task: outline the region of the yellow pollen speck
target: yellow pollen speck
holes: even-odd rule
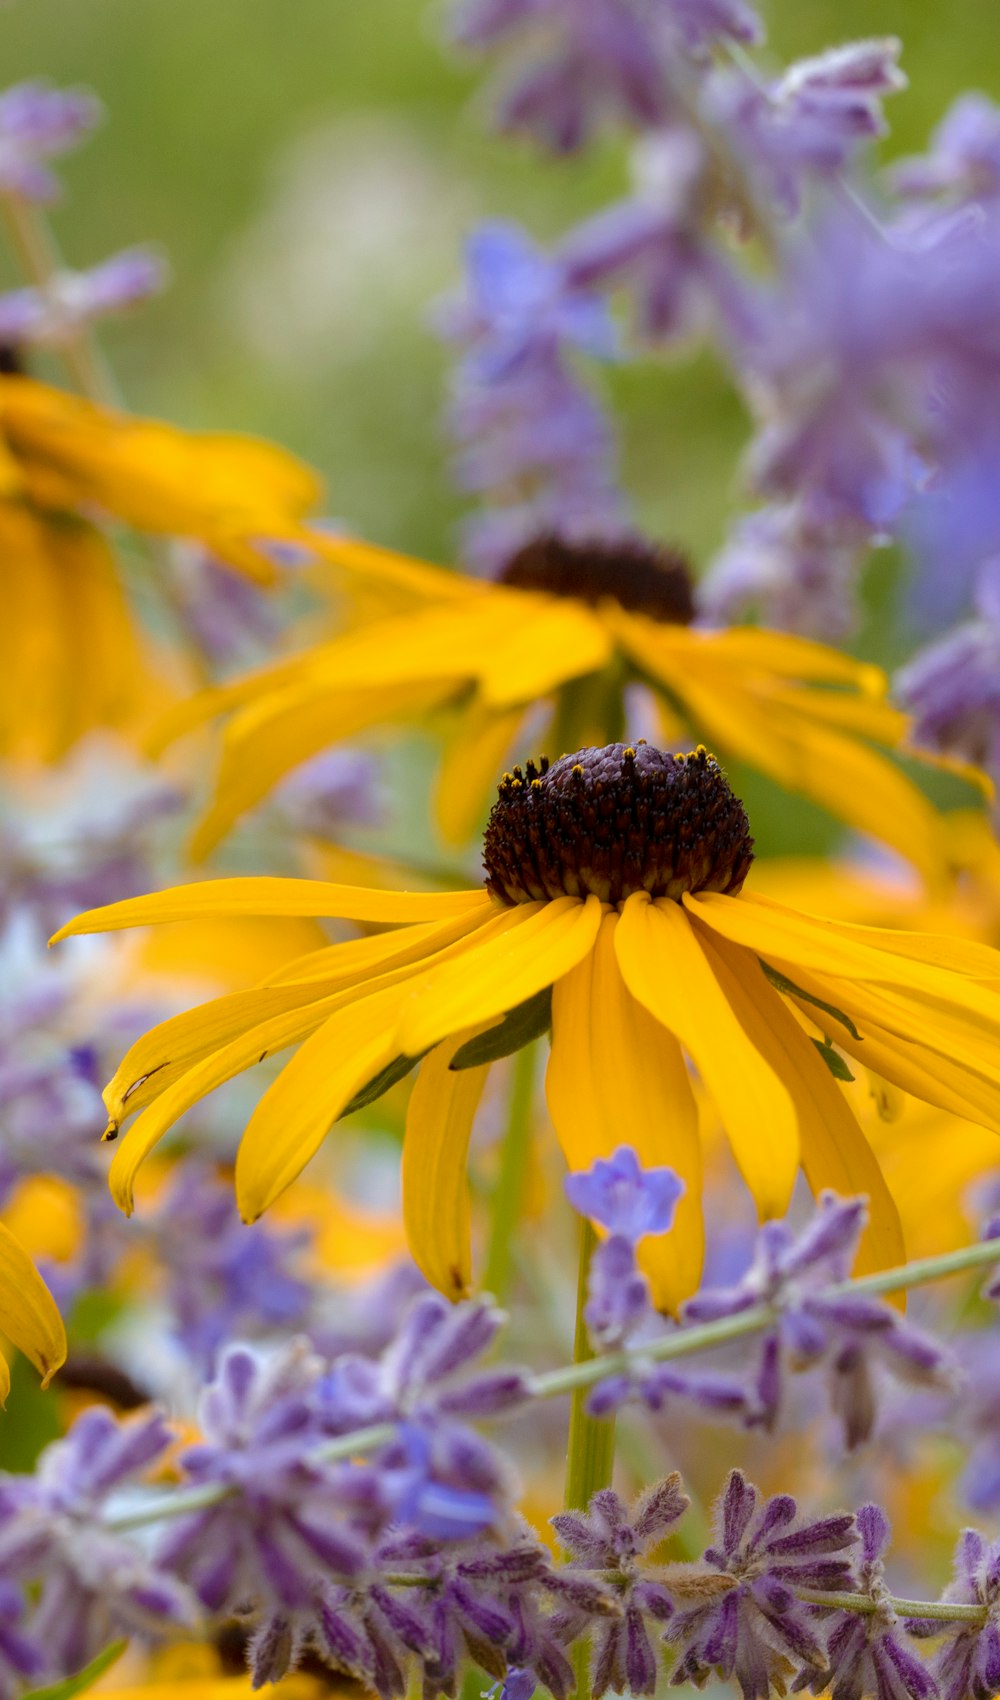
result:
[[[531,782],[531,789],[537,791],[542,789],[542,781],[537,778]]]
[[[626,747],[623,752],[623,759],[628,760],[634,760],[636,755],[636,750],[632,747]]]
[[[641,739],[636,740],[637,746],[643,746],[647,744],[648,740],[644,738],[639,738]]]
[[[573,765],[571,772],[576,776],[582,776],[584,771],[583,765],[579,763]]]

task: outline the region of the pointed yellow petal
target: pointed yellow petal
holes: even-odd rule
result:
[[[828,1186],[842,1196],[866,1195],[869,1200],[869,1223],[861,1242],[858,1271],[896,1266],[905,1260],[905,1248],[899,1214],[878,1163],[844,1093],[809,1039],[768,981],[755,958],[711,934],[702,943],[726,995],[755,1045],[784,1083],[794,1102],[799,1128],[802,1166],[814,1195]]]
[[[495,708],[526,704],[546,695],[564,681],[603,669],[612,654],[612,638],[598,614],[584,604],[575,600],[508,592],[494,592],[475,664],[482,702]],[[504,611],[504,625],[498,623],[501,603]],[[508,607],[516,616],[508,627]]]
[[[866,929],[838,926],[772,903],[714,893],[702,893],[684,898],[685,907],[712,931],[755,952],[769,962],[785,969],[795,979],[798,968],[819,975],[910,989],[962,1009],[991,1029],[1000,1021],[1000,996],[988,985],[909,954],[895,954],[889,949],[876,949],[862,937]]]
[[[284,777],[306,760],[333,745],[389,721],[419,720],[454,690],[451,681],[352,690],[317,690],[316,686],[287,690],[251,704],[226,725],[214,799],[192,835],[190,848],[193,859],[203,860],[242,815],[262,801]]]
[[[969,939],[858,924],[849,921],[811,915],[810,921],[848,940],[874,949],[909,958],[975,979],[1000,982],[1000,952],[991,946]],[[755,891],[743,890],[740,900],[780,915],[798,915],[802,912]]]
[[[751,679],[771,678],[853,686],[873,699],[885,696],[888,681],[881,668],[859,661],[844,652],[803,637],[746,626],[718,630],[662,625],[639,615],[615,611],[615,625],[623,646],[647,670],[665,682],[685,671],[693,671],[703,678],[713,675]]]
[[[242,1033],[175,1077],[142,1113],[117,1148],[109,1172],[109,1186],[117,1206],[128,1216],[133,1211],[135,1178],[143,1161],[179,1118],[216,1087],[259,1063],[267,1054],[275,1054],[313,1033],[335,1010],[352,997],[352,993],[342,993],[330,998],[313,1002],[268,1019]]]
[[[935,1055],[946,1055],[950,1061],[1000,1085],[1000,1022],[983,1022],[982,1018],[916,991],[900,992],[874,985],[814,976],[799,982],[808,991],[822,985],[828,1002],[850,1013],[863,1036],[869,1022],[901,1038],[924,1046],[931,1064]],[[840,1027],[834,1023],[838,1039]]]
[[[489,1071],[487,1066],[452,1071],[451,1058],[470,1035],[468,1030],[431,1051],[421,1064],[409,1101],[402,1158],[402,1193],[403,1215],[411,1254],[427,1280],[450,1299],[461,1299],[472,1286],[470,1219],[467,1173],[467,1153],[472,1124]]]
[[[869,1019],[865,1018],[861,1041],[854,1041],[847,1032],[837,1034],[837,1045],[861,1064],[917,1099],[1000,1133],[1000,1088],[985,1077],[943,1055],[888,1031]],[[816,1013],[804,1005],[806,1017]]]
[[[518,740],[525,720],[524,707],[500,711],[477,702],[459,709],[459,716],[445,749],[436,780],[434,810],[443,839],[450,846],[465,844],[481,824],[488,799]]]
[[[599,1157],[610,1157],[621,1144],[632,1146],[645,1166],[670,1165],[686,1185],[670,1233],[642,1241],[641,1260],[659,1307],[673,1310],[698,1287],[703,1257],[702,1160],[697,1111],[688,1073],[678,1042],[630,993],[622,978],[615,950],[616,913],[604,914],[594,949],[554,986],[552,1048],[546,1076],[546,1099],[553,1124],[570,1170],[587,1169]]]
[[[763,1216],[784,1214],[791,1196],[799,1161],[799,1141],[794,1106],[785,1085],[757,1049],[731,1007],[709,963],[686,911],[669,900],[650,901],[642,892],[626,899],[616,933],[617,957],[628,989],[662,1025],[675,1035],[694,1060],[705,1085],[716,1104],[744,1178]]]
[[[394,1034],[399,1008],[408,988],[398,984],[361,999],[352,998],[307,1039],[262,1098],[252,1116],[239,1147],[235,1175],[238,1206],[245,1220],[255,1221],[305,1168],[351,1098],[399,1053]]]
[[[410,988],[400,1015],[397,1049],[415,1056],[461,1029],[500,1016],[554,982],[576,965],[591,949],[600,924],[601,904],[595,896],[583,900],[568,896],[551,901],[518,905],[504,912],[505,925],[482,929],[456,959],[423,975]]]
[[[457,572],[354,538],[337,536],[326,531],[312,530],[311,537],[317,555],[337,567],[408,595],[417,600],[449,601],[488,593],[488,586]]]
[[[489,906],[491,901],[482,889],[441,893],[384,891],[290,878],[249,876],[192,883],[84,912],[53,934],[52,944],[73,935],[219,916],[334,917],[351,921],[401,923],[440,919]]]
[[[344,986],[360,984],[375,972],[428,958],[444,950],[490,922],[498,912],[488,905],[480,909],[471,909],[448,920],[410,924],[396,931],[371,935],[310,951],[286,964],[261,984],[266,987],[298,986],[303,995],[315,995]],[[315,982],[319,984],[315,994],[310,989]]]
[[[65,1360],[67,1345],[64,1327],[51,1293],[24,1249],[4,1225],[0,1223],[0,1329],[11,1341],[38,1369],[45,1385]]]

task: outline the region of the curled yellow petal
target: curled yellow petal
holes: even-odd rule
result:
[[[402,1160],[402,1192],[403,1214],[411,1255],[428,1281],[451,1300],[465,1296],[472,1284],[470,1217],[467,1175],[467,1153],[472,1124],[489,1071],[489,1065],[453,1071],[449,1066],[457,1049],[470,1036],[467,1030],[433,1050],[422,1062],[409,1100]]]
[[[44,1387],[65,1360],[67,1349],[65,1329],[51,1293],[20,1242],[0,1222],[0,1329],[40,1372]]]

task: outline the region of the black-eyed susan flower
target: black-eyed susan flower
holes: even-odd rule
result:
[[[281,449],[239,436],[184,432],[164,423],[128,417],[21,376],[0,378],[0,545],[5,565],[5,616],[0,633],[0,753],[19,758],[53,761],[92,727],[125,727],[134,722],[147,698],[150,664],[101,522],[118,521],[142,531],[198,540],[231,569],[266,584],[274,577],[273,561],[258,539],[294,525],[318,501],[319,486],[311,473]]]
[[[521,741],[528,718],[546,703],[550,725],[540,736],[562,750],[621,736],[624,689],[631,682],[651,687],[661,718],[661,740],[672,745],[693,733],[824,807],[845,823],[898,849],[927,876],[941,871],[937,816],[915,785],[883,753],[904,744],[908,721],[886,701],[886,680],[878,669],[806,639],[749,628],[706,630],[692,626],[693,600],[686,566],[679,554],[638,543],[570,545],[548,538],[519,551],[496,584],[470,580],[339,539],[314,544],[332,560],[386,588],[393,613],[194,700],[169,719],[164,737],[213,714],[227,715],[216,797],[195,839],[202,854],[290,768],[335,741],[374,726],[428,715],[451,704],[461,708],[439,777],[438,815],[445,838],[460,843],[478,824],[495,773]],[[409,605],[400,613],[396,604],[404,568]]]
[[[139,1112],[110,1169],[114,1196],[129,1211],[139,1163],[179,1117],[209,1091],[275,1052],[298,1047],[260,1101],[242,1138],[235,1177],[241,1211],[253,1220],[296,1178],[340,1115],[373,1099],[420,1061],[410,1101],[403,1159],[404,1213],[412,1251],[429,1279],[454,1296],[471,1284],[466,1158],[471,1125],[490,1063],[552,1027],[546,1093],[551,1118],[571,1169],[582,1169],[628,1142],[646,1165],[670,1163],[686,1184],[671,1234],[644,1242],[645,1260],[661,1302],[673,1302],[696,1287],[702,1254],[701,1151],[689,1062],[712,1098],[761,1215],[783,1214],[801,1165],[812,1188],[870,1197],[869,1260],[889,1262],[902,1255],[898,1213],[840,1083],[855,1057],[912,1094],[1000,1131],[1000,955],[978,943],[819,920],[743,889],[753,858],[748,816],[706,750],[674,756],[642,744],[593,748],[504,775],[484,839],[485,889],[415,894],[283,879],[243,878],[198,883],[84,913],[56,936],[208,916],[332,916],[391,929],[312,951],[252,990],[223,997],[165,1022],[133,1045],[106,1091],[110,1137]]]

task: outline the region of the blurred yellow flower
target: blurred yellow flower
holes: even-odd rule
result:
[[[479,822],[494,775],[523,737],[528,716],[545,702],[550,726],[536,735],[558,752],[621,735],[624,689],[630,682],[647,685],[660,705],[662,741],[676,742],[691,732],[825,808],[848,825],[891,845],[931,880],[943,869],[937,815],[915,784],[881,752],[904,746],[909,722],[886,701],[886,679],[879,669],[802,638],[750,628],[711,631],[691,627],[692,596],[682,564],[664,551],[627,552],[546,544],[501,583],[485,584],[345,540],[313,538],[316,551],[371,583],[383,583],[392,612],[300,654],[194,698],[164,720],[159,743],[214,714],[227,716],[216,796],[196,835],[194,850],[202,855],[290,769],[326,746],[371,727],[423,719],[449,704],[461,709],[440,774],[437,808],[442,832],[449,841],[462,842]],[[411,605],[395,612],[403,588]]]
[[[129,1115],[142,1112],[111,1165],[111,1186],[119,1206],[131,1211],[136,1173],[143,1159],[182,1114],[216,1086],[283,1048],[300,1047],[262,1098],[243,1136],[235,1174],[240,1210],[253,1220],[279,1196],[315,1153],[334,1121],[423,1061],[410,1100],[403,1159],[404,1213],[411,1249],[427,1278],[454,1297],[472,1280],[465,1166],[471,1124],[490,1064],[552,1026],[546,1089],[550,1115],[570,1166],[583,1167],[627,1141],[646,1163],[671,1163],[687,1184],[672,1233],[648,1244],[647,1266],[661,1303],[675,1303],[697,1285],[702,1256],[701,1146],[687,1057],[715,1104],[746,1182],[763,1216],[785,1211],[801,1163],[811,1188],[869,1195],[868,1263],[890,1263],[904,1253],[897,1209],[839,1081],[849,1055],[918,1098],[1000,1131],[1000,955],[981,944],[816,919],[742,889],[753,854],[747,817],[716,763],[702,748],[686,757],[617,744],[504,776],[484,842],[488,890],[411,894],[287,879],[245,878],[202,883],[89,911],[56,936],[208,916],[333,916],[394,929],[308,953],[251,991],[224,997],[167,1021],[133,1045],[105,1093],[112,1138]]]
[[[45,1386],[66,1358],[66,1337],[62,1321],[52,1296],[25,1249],[6,1225],[0,1222],[0,1330],[39,1370]],[[10,1385],[9,1368],[0,1355],[0,1403],[5,1403]]]
[[[118,521],[142,531],[198,540],[221,562],[265,584],[276,572],[262,541],[297,522],[320,498],[314,475],[278,447],[238,436],[184,432],[166,424],[128,417],[23,377],[1,377],[0,382],[0,544],[5,562],[6,607],[0,638],[0,752],[18,759],[54,761],[93,726],[127,728],[149,712],[151,653],[134,621],[101,521]]]

